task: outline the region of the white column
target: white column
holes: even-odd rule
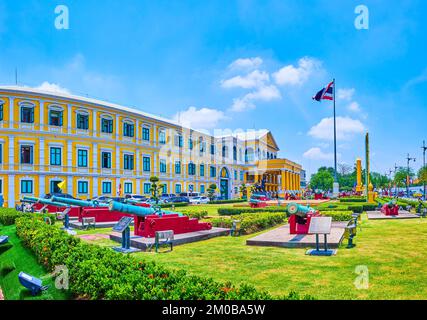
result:
[[[10,208],[14,208],[15,204],[15,176],[14,174],[10,174],[8,177],[8,207]]]
[[[67,120],[68,118],[67,125],[67,132],[71,132],[72,128],[72,110],[71,105],[68,104],[67,107]]]
[[[92,127],[93,125],[93,136],[96,136],[97,128],[97,111],[95,110],[93,110]]]
[[[40,126],[40,130],[44,130],[45,127],[43,126],[45,125],[44,118],[44,104],[45,104],[44,100],[40,100],[39,102],[39,106],[40,110],[39,109]]]
[[[93,152],[93,166],[92,164],[94,174],[98,175],[98,145],[97,143],[93,143],[92,154]],[[93,197],[98,196],[98,178],[99,177],[95,176],[93,178]]]
[[[135,137],[135,142],[138,143],[139,143],[139,120],[137,119],[135,123],[135,131],[134,129]]]
[[[45,139],[43,138],[39,138],[39,164],[40,168],[39,170],[40,172],[44,172],[47,171],[45,167]]]
[[[120,147],[117,146],[116,149],[116,174],[119,175],[120,173]]]
[[[116,120],[115,118],[116,125],[115,134],[117,141],[119,138],[119,117],[120,116],[116,115]]]
[[[153,134],[153,145],[156,146],[157,146],[157,141],[156,137],[157,133],[157,126],[155,124],[152,126]]]
[[[159,175],[158,170],[158,152],[154,152],[153,155],[153,174],[155,175]]]
[[[39,175],[39,197],[43,197],[46,193],[45,186],[45,175]]]
[[[93,177],[93,197],[99,196],[98,195],[98,177]]]
[[[73,141],[69,140],[67,142],[67,162],[68,172],[72,172],[72,157],[73,153],[72,146],[72,142]]]
[[[141,194],[141,181],[140,179],[136,179],[136,194]]]
[[[93,152],[92,150],[93,154],[93,168],[95,172],[96,174],[99,168],[98,167],[98,145],[97,143],[93,143]]]
[[[137,149],[135,150],[136,154],[136,177],[139,177],[141,175],[140,160],[140,153],[139,149]]]
[[[15,141],[14,136],[9,136],[9,171],[14,171],[14,167],[12,166],[15,164],[14,157],[15,152],[14,149],[14,144],[15,146],[14,139]],[[18,159],[18,163],[20,163],[20,159]],[[18,156],[20,155],[18,149]],[[13,169],[11,169],[12,167]]]
[[[13,126],[14,118],[14,98],[10,98],[9,105],[9,124],[10,122],[9,126],[11,127]],[[20,114],[20,113],[21,112],[17,113]],[[17,120],[18,122],[18,119]]]

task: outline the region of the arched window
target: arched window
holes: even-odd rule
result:
[[[251,148],[247,148],[245,151],[245,162],[250,162],[254,161],[254,150]]]
[[[233,146],[233,160],[236,161],[237,161],[237,147],[235,146]]]
[[[267,159],[271,158],[270,157],[270,153],[268,152],[267,152]]]
[[[229,173],[227,169],[228,168],[223,167],[221,170],[220,175],[221,178],[229,178]]]
[[[228,148],[227,146],[223,146],[222,149],[222,157],[224,158],[228,157]]]

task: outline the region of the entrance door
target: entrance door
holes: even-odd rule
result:
[[[221,197],[226,200],[230,199],[229,198],[228,185],[228,179],[221,179],[220,182],[220,189]]]

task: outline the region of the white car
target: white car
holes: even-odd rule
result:
[[[189,199],[190,203],[193,204],[205,204],[209,203],[209,198],[204,196],[197,196],[199,197],[194,197]]]

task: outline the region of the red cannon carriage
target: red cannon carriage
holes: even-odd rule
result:
[[[307,206],[303,206],[295,203],[291,203],[287,205],[287,210],[290,215],[289,221],[290,229],[290,234],[308,234],[309,226],[310,226],[311,218],[320,215],[316,210]]]

